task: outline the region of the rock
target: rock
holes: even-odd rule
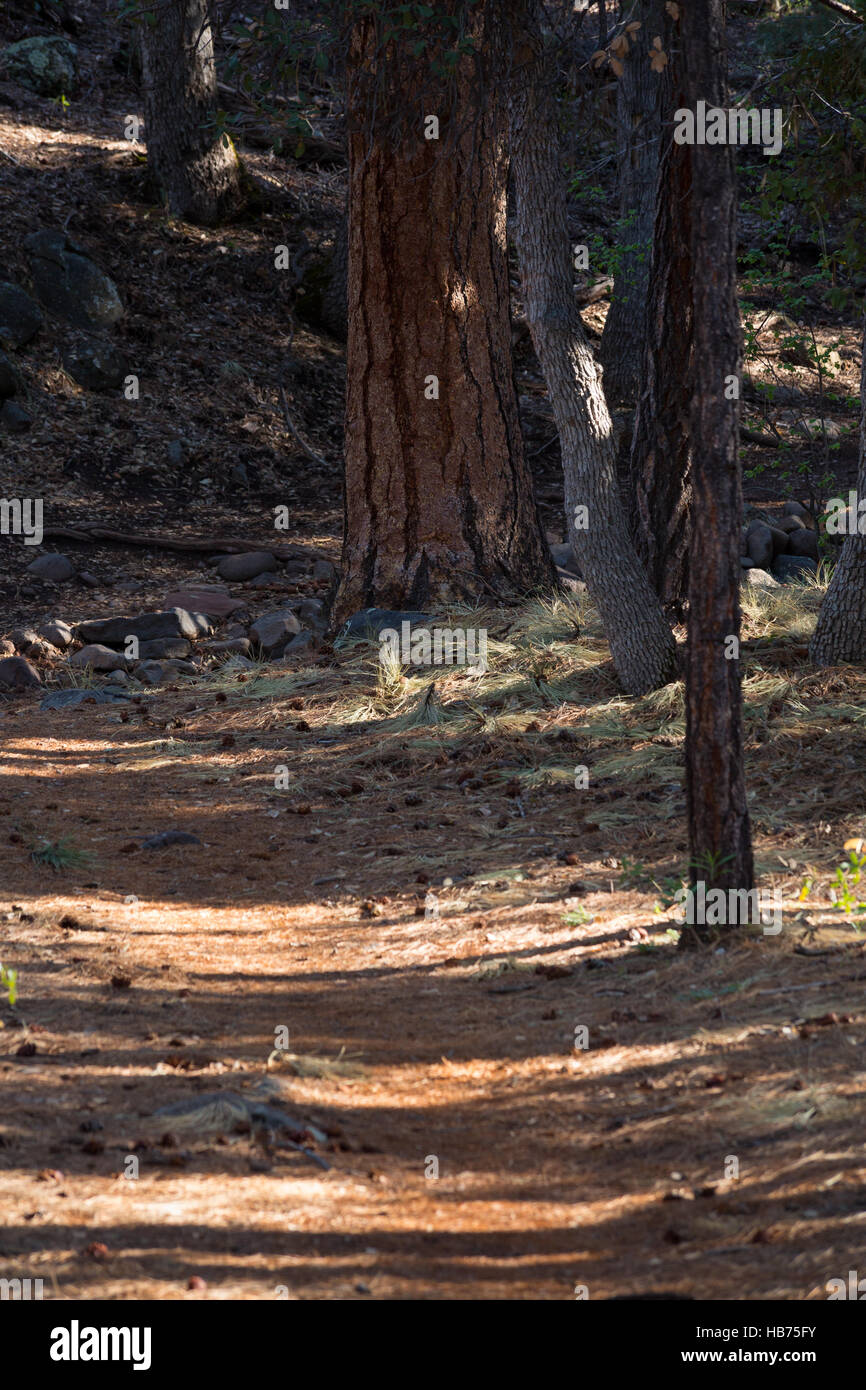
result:
[[[5,399],[16,394],[18,383],[16,374],[12,364],[6,355],[0,350],[0,399]],[[2,337],[2,331],[0,331],[0,337]]]
[[[141,642],[139,648],[139,659],[146,660],[167,658],[183,659],[189,656],[192,650],[189,641],[183,638],[164,638]]]
[[[328,624],[328,620],[325,605],[322,600],[314,598],[307,598],[301,603],[298,610],[298,617],[305,626],[317,632],[324,633]]]
[[[550,545],[551,556],[556,567],[564,570],[577,578],[582,578],[581,572],[577,564],[571,545],[567,543]]]
[[[75,568],[71,561],[64,555],[57,553],[47,553],[39,556],[28,565],[25,572],[32,577],[45,581],[56,583],[62,583],[75,576]]]
[[[78,55],[76,46],[62,36],[33,36],[9,45],[0,58],[4,74],[40,96],[53,97],[73,94],[78,84]]]
[[[818,534],[814,531],[806,528],[790,532],[788,539],[788,550],[791,555],[802,557],[810,557],[817,562],[819,558]]]
[[[800,503],[796,501],[789,501],[783,505],[783,516],[793,516],[801,518],[806,525],[814,525],[812,516],[808,509]]]
[[[286,587],[281,582],[280,578],[269,572],[264,572],[255,576],[251,579],[247,581],[250,587]]]
[[[173,830],[169,830],[149,837],[141,842],[141,848],[148,849],[158,849],[178,844],[189,844],[202,845],[202,841],[195,835],[188,832]]]
[[[186,460],[186,447],[183,440],[175,439],[168,442],[166,449],[166,458],[169,465],[174,469],[178,469],[182,468]]]
[[[223,640],[246,637],[246,629],[243,623],[236,622],[229,625],[225,630],[223,636]]]
[[[773,556],[783,553],[787,550],[789,537],[785,531],[773,525],[769,527],[771,535],[773,548]]]
[[[117,322],[124,314],[123,306],[114,282],[61,231],[44,230],[25,237],[24,245],[29,255],[31,275],[36,296],[44,307],[81,329],[95,329],[107,327]]]
[[[277,659],[295,656],[299,654],[311,653],[319,648],[319,638],[311,631],[304,629],[289,641],[281,651]]]
[[[73,642],[73,633],[71,627],[61,620],[57,619],[48,619],[41,622],[37,630],[39,636],[57,650],[65,650]]]
[[[288,641],[300,631],[300,624],[294,614],[289,610],[265,613],[249,629],[250,639],[269,654],[274,654],[277,650],[282,651]]]
[[[778,556],[772,567],[772,574],[779,580],[784,583],[805,581],[809,576],[817,573],[817,563],[814,558],[790,554],[784,554]]]
[[[245,465],[242,462],[235,465],[231,470],[229,477],[230,482],[237,487],[245,488],[249,487],[250,479]]]
[[[755,521],[749,525],[746,542],[747,548],[747,553],[757,567],[768,570],[771,566],[774,552],[773,545],[773,538],[771,528],[763,522]]]
[[[69,660],[70,666],[81,669],[88,667],[96,671],[114,671],[126,668],[126,658],[108,647],[100,644],[88,644],[72,655]]]
[[[196,668],[192,663],[186,661],[165,659],[161,661],[152,660],[141,662],[136,666],[134,672],[135,678],[143,683],[151,685],[163,685],[181,675],[198,675]]]
[[[42,325],[43,317],[39,307],[24,290],[12,282],[2,281],[0,285],[0,345],[7,349],[18,350],[32,339]]]
[[[80,572],[78,576],[80,582],[87,587],[94,588],[100,587],[100,580],[92,573],[86,570]],[[108,583],[113,581],[104,581]]]
[[[244,607],[243,600],[232,598],[224,588],[215,586],[191,586],[167,594],[164,601],[166,608],[180,607],[193,615],[203,615],[214,618],[226,617]]]
[[[105,686],[109,687],[116,686],[125,686],[130,684],[132,679],[128,671],[119,669],[105,675],[103,679]]]
[[[776,523],[777,528],[790,535],[795,531],[805,529],[805,523],[799,516],[785,515],[780,518]]]
[[[109,646],[123,646],[128,635],[134,635],[141,641],[179,637],[195,639],[198,634],[198,628],[189,612],[178,606],[165,611],[140,614],[136,616],[87,621],[75,626],[75,635],[84,642],[100,642]]]
[[[28,655],[32,647],[39,643],[39,636],[35,629],[28,627],[15,627],[9,635],[16,651],[23,655]]]
[[[201,612],[193,611],[189,615],[194,623],[199,637],[207,637],[214,631],[214,625],[206,614]]]
[[[216,653],[240,653],[244,655],[249,655],[252,649],[250,641],[245,637],[238,637],[223,640],[204,643],[204,649]]]
[[[40,686],[41,680],[38,673],[29,661],[19,656],[6,656],[0,660],[0,687],[19,691]]]
[[[7,399],[0,410],[0,421],[10,433],[16,434],[25,432],[30,429],[33,422],[31,416],[13,400]]]
[[[338,641],[354,638],[363,638],[376,639],[383,629],[395,629],[399,635],[402,631],[401,623],[408,622],[413,626],[428,626],[435,620],[430,616],[420,612],[387,610],[368,608],[351,615],[346,621],[339,635]]]
[[[119,691],[113,691],[109,689],[95,689],[75,688],[51,693],[43,698],[39,706],[41,710],[58,709],[76,707],[86,703],[102,704],[128,700],[128,696]]]
[[[77,384],[89,390],[104,391],[120,387],[129,371],[129,364],[121,352],[106,340],[82,337],[66,348],[62,355],[63,364],[69,374]]]
[[[765,590],[776,589],[780,587],[779,581],[763,568],[758,567],[754,566],[744,570],[741,576],[741,580],[748,583],[751,588]]]
[[[0,640],[0,657],[10,656],[15,654],[15,644],[9,639],[5,638]]]
[[[314,562],[312,569],[312,577],[314,581],[322,581],[333,582],[337,573],[336,568],[331,561],[321,559]]]
[[[754,567],[754,562],[749,556],[740,556],[740,564],[742,569],[748,569]]]
[[[587,592],[587,587],[584,581],[575,577],[573,573],[557,567],[555,573],[561,587],[574,594],[583,593]]]
[[[274,571],[278,568],[278,563],[273,553],[261,551],[229,555],[222,557],[217,567],[218,573],[225,579],[236,582],[252,579],[265,572]]]

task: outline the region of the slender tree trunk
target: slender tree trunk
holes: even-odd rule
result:
[[[213,39],[209,16],[209,0],[155,0],[150,11],[143,13],[141,32],[142,73],[148,158],[171,214],[204,225],[215,225],[239,210],[243,202],[239,165],[233,147],[214,133],[217,89]]]
[[[752,888],[753,866],[745,787],[739,663],[739,531],[742,509],[742,491],[738,452],[739,418],[732,383],[740,381],[741,345],[736,295],[736,198],[734,152],[732,146],[695,145],[692,149],[692,239],[694,343],[694,379],[690,387],[694,501],[691,540],[686,702],[687,791],[692,882],[726,890]],[[722,0],[691,0],[681,9],[685,70],[685,105],[694,110],[699,98],[716,107],[727,106],[727,63]],[[718,928],[699,924],[682,932],[681,946],[716,937]]]
[[[345,340],[348,332],[347,313],[348,289],[348,218],[341,222],[337,231],[329,268],[329,281],[322,298],[321,321],[335,337]]]
[[[679,617],[684,612],[688,589],[688,563],[691,503],[689,410],[692,355],[691,149],[672,140],[673,112],[684,105],[681,56],[676,25],[667,14],[662,25],[649,38],[661,37],[670,63],[657,78],[661,85],[662,137],[651,264],[646,303],[645,338],[641,382],[631,444],[627,486],[635,543],[654,587],[666,608]]]
[[[818,665],[831,665],[845,662],[866,663],[866,536],[857,530],[859,515],[852,519],[854,530],[849,530],[820,611],[816,630],[810,649],[811,659]],[[866,499],[866,320],[865,318],[861,375],[861,406],[859,459],[857,485],[858,503]]]
[[[350,186],[344,571],[335,606],[336,621],[367,605],[421,607],[454,600],[512,599],[553,580],[551,561],[541,531],[523,448],[512,370],[505,218],[507,147],[502,109],[491,71],[493,2],[476,6],[475,21],[485,27],[476,66],[461,60],[455,94],[425,95],[426,109],[406,91],[402,107],[419,113],[396,147],[383,131],[390,115],[383,100],[370,134],[369,105],[350,76],[348,109]],[[373,22],[363,19],[354,31],[351,63],[370,72],[387,58],[374,51]],[[425,111],[440,113],[439,139],[425,139]]]
[[[511,86],[514,181],[517,198],[516,232],[527,318],[535,350],[545,376],[560,438],[569,539],[588,588],[599,608],[618,676],[625,690],[639,694],[673,679],[676,663],[675,640],[633,547],[620,503],[612,426],[598,369],[587,341],[573,290],[572,250],[568,233],[565,190],[555,106],[548,83],[538,0],[513,0],[508,9],[514,21],[515,63]]]
[[[641,374],[657,182],[661,117],[661,75],[652,68],[649,56],[653,38],[663,33],[664,8],[661,0],[642,0],[629,12],[642,27],[631,35],[629,52],[619,55],[624,68],[617,84],[617,125],[619,221],[617,236],[618,258],[612,298],[597,355],[604,370],[604,389],[609,406],[636,400]]]

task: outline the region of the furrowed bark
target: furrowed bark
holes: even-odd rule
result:
[[[817,665],[826,666],[844,662],[863,663],[866,659],[866,536],[856,529],[861,518],[859,514],[849,520],[849,528],[842,549],[819,614],[816,630],[810,648],[810,657]],[[864,321],[863,357],[861,371],[861,412],[858,471],[856,492],[858,503],[866,499],[866,318]]]
[[[692,147],[692,244],[694,336],[694,376],[691,393],[693,512],[691,537],[686,702],[687,793],[692,883],[725,890],[753,888],[753,865],[745,786],[738,645],[740,621],[739,529],[742,510],[742,490],[738,451],[739,419],[731,383],[741,379],[741,344],[736,295],[736,202],[734,149],[729,145]],[[685,71],[685,105],[694,109],[699,98],[718,108],[726,105],[727,56],[721,0],[690,0],[681,10]],[[682,931],[680,946],[716,939],[718,927],[697,924]]]
[[[375,123],[368,129],[369,111],[350,80],[348,105],[350,178],[344,572],[335,604],[336,622],[363,606],[420,607],[456,600],[512,600],[554,580],[550,558],[540,527],[522,443],[512,370],[505,218],[508,160],[504,115],[491,68],[493,47],[485,31],[478,68],[465,61],[458,72],[454,102],[425,95],[426,111],[442,113],[439,140],[424,138],[424,109],[405,92],[405,107],[419,113],[396,149]],[[352,63],[370,65],[387,60],[372,50],[372,24],[364,19],[354,30]],[[488,27],[494,20],[491,3],[477,7],[477,22]]]
[[[236,213],[243,205],[240,169],[233,147],[214,134],[214,119],[217,108],[216,70],[208,0],[155,0],[150,11],[143,13],[140,40],[148,158],[171,214],[204,225],[215,225]]]
[[[565,188],[555,107],[544,60],[540,7],[536,0],[510,0],[515,56],[510,93],[514,182],[517,198],[516,233],[527,319],[534,347],[545,377],[560,438],[569,539],[589,590],[599,609],[619,679],[628,693],[641,693],[664,684],[676,676],[675,640],[632,544],[619,499],[614,440],[599,369],[586,338],[573,289],[572,249],[568,234]],[[581,529],[578,507],[587,507],[587,529]]]

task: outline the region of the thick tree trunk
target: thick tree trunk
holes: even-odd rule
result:
[[[598,368],[586,338],[575,297],[556,112],[548,82],[538,0],[514,0],[509,9],[514,22],[515,64],[511,86],[514,183],[517,196],[516,230],[526,314],[535,350],[546,380],[560,438],[569,539],[589,590],[598,606],[619,679],[627,692],[640,693],[664,684],[675,676],[675,640],[633,547],[619,499],[612,427]]]
[[[524,457],[512,371],[505,219],[507,151],[502,109],[488,71],[492,43],[485,31],[476,65],[463,60],[456,79],[456,93],[425,96],[426,111],[440,113],[439,139],[425,139],[423,106],[405,92],[403,109],[420,113],[396,147],[385,132],[390,114],[383,100],[370,133],[369,106],[350,77],[348,102],[350,179],[344,570],[335,605],[336,621],[367,605],[422,607],[453,600],[512,599],[554,580]],[[373,23],[365,18],[353,33],[352,64],[370,71],[388,58],[374,51]],[[493,3],[476,7],[476,21],[488,28]]]
[[[681,58],[676,27],[667,14],[661,27],[651,35],[661,37],[670,63],[661,75],[662,139],[650,275],[647,290],[644,352],[640,390],[631,445],[627,487],[636,548],[665,607],[678,617],[683,615],[688,591],[688,562],[691,504],[689,407],[692,360],[691,148],[672,141],[673,111],[683,106]]]
[[[217,90],[213,40],[209,17],[209,0],[157,0],[151,11],[143,13],[141,32],[142,76],[148,158],[171,214],[204,225],[215,225],[239,210],[243,202],[239,165],[233,147],[213,132]]]
[[[623,70],[617,84],[617,125],[619,224],[617,234],[618,259],[610,308],[607,315],[598,354],[604,373],[605,396],[611,409],[618,403],[635,401],[640,381],[646,321],[646,310],[655,208],[661,121],[661,75],[652,69],[649,54],[653,38],[663,33],[664,10],[662,0],[641,0],[629,13],[642,27],[630,36],[631,48],[621,58]]]
[[[818,665],[830,665],[845,662],[866,663],[866,535],[860,533],[856,525],[863,519],[858,515],[849,519],[849,530],[819,614],[817,626],[810,648],[811,659]],[[866,319],[864,320],[863,354],[861,372],[861,406],[859,462],[856,494],[859,503],[866,499]]]
[[[730,145],[692,147],[692,239],[694,343],[694,378],[691,388],[692,477],[694,494],[691,543],[686,698],[686,764],[692,883],[725,890],[752,888],[753,866],[745,788],[739,661],[739,531],[742,508],[742,489],[738,453],[739,415],[732,383],[740,380],[741,346],[736,294],[736,201],[734,151]],[[681,8],[685,71],[685,105],[694,110],[699,98],[718,108],[727,106],[727,63],[722,0],[691,0]],[[717,927],[698,924],[682,933],[681,946],[718,937]]]

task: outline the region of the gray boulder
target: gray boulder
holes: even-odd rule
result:
[[[818,535],[814,530],[804,528],[791,532],[788,537],[789,541],[788,550],[792,556],[810,557],[817,562],[819,557]]]
[[[275,571],[278,567],[277,559],[271,552],[246,552],[239,554],[223,556],[216,568],[221,577],[229,581],[243,581],[252,579],[264,573]]]
[[[31,275],[36,296],[44,307],[82,329],[96,329],[111,326],[123,316],[124,310],[115,283],[61,231],[42,230],[25,238],[24,245],[28,253]]]
[[[0,58],[0,64],[5,75],[40,96],[53,97],[74,92],[78,82],[78,58],[76,46],[67,39],[59,36],[33,36],[9,45]]]
[[[26,568],[26,573],[32,577],[48,582],[59,583],[67,581],[75,575],[75,567],[67,557],[58,553],[47,553],[37,557]]]
[[[191,662],[180,660],[166,660],[161,661],[151,660],[142,662],[136,666],[134,673],[137,680],[149,685],[163,685],[181,675],[198,675],[196,668]]]
[[[82,337],[76,340],[62,352],[62,359],[64,367],[75,382],[87,390],[104,391],[120,387],[129,371],[129,364],[121,352],[106,340]]]
[[[181,637],[191,640],[198,636],[198,628],[191,614],[179,607],[161,612],[140,614],[136,616],[87,621],[76,626],[75,635],[84,642],[99,642],[109,646],[123,646],[128,636],[134,635],[141,641]]]
[[[769,570],[772,563],[774,550],[772,529],[763,522],[755,521],[750,524],[746,539],[747,553],[757,567]]]
[[[806,525],[814,525],[813,518],[807,508],[797,501],[788,501],[783,508],[783,516],[793,516],[801,518]]]
[[[11,362],[4,353],[0,350],[0,400],[16,395],[18,384],[17,376]]]
[[[0,659],[0,687],[17,691],[21,691],[41,685],[41,680],[36,670],[29,661],[19,656],[8,656]]]
[[[434,621],[432,617],[421,612],[409,611],[385,610],[374,608],[368,608],[351,615],[346,621],[338,637],[338,642],[354,638],[376,639],[384,629],[393,629],[402,634],[402,622],[409,622],[410,627],[427,627]]]
[[[185,638],[164,638],[141,642],[139,648],[139,659],[143,660],[160,659],[185,659],[191,654],[191,645]]]
[[[263,615],[249,628],[250,639],[266,653],[271,654],[283,650],[288,641],[300,632],[300,624],[296,616],[290,610],[269,612]]]
[[[754,565],[742,571],[740,579],[754,589],[767,591],[779,589],[780,585],[779,581],[769,572]]]
[[[0,409],[0,421],[9,432],[14,434],[23,433],[29,430],[33,422],[30,415],[12,399],[6,399]]]
[[[101,644],[88,644],[72,655],[69,661],[70,666],[79,669],[90,668],[95,671],[116,671],[126,668],[126,659],[120,654]]]
[[[73,633],[71,627],[61,620],[57,619],[46,619],[38,626],[38,636],[47,642],[57,650],[65,650],[73,642]]]
[[[772,568],[772,573],[781,583],[803,582],[811,575],[817,573],[818,564],[813,557],[787,554],[777,556]]]

